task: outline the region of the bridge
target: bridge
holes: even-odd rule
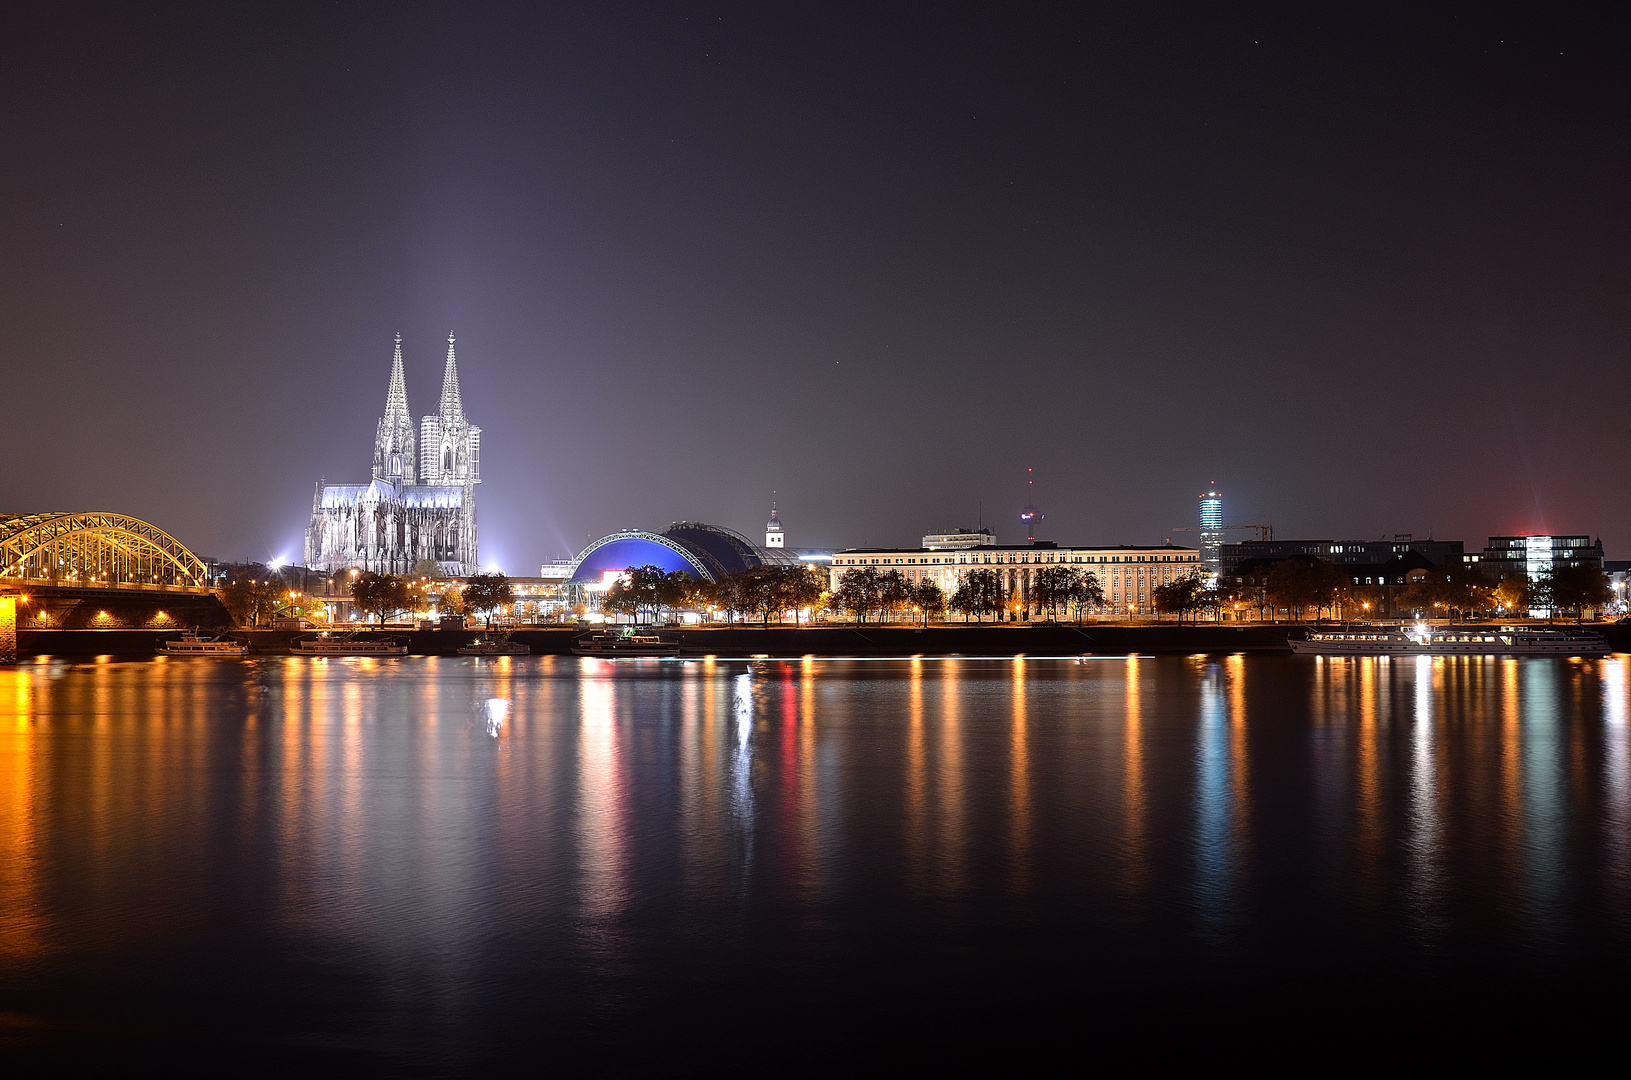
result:
[[[15,661],[17,629],[173,627],[201,621],[196,615],[218,611],[204,563],[171,535],[145,521],[116,513],[48,513],[23,515],[0,515],[0,663]]]

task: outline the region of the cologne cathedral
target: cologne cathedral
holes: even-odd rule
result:
[[[324,479],[316,484],[311,523],[305,539],[305,565],[332,572],[354,567],[366,571],[407,574],[423,570],[428,562],[442,575],[462,577],[479,572],[475,488],[479,481],[479,429],[465,418],[460,395],[453,336],[451,332],[438,412],[423,417],[416,435],[407,402],[400,333],[396,339],[385,411],[377,426],[370,482],[330,486]]]

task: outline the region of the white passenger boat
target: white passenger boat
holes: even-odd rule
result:
[[[530,654],[530,646],[512,641],[509,631],[474,639],[468,644],[457,649],[457,654],[469,656],[513,656]]]
[[[654,633],[640,633],[627,629],[623,631],[597,631],[575,638],[571,651],[578,656],[595,656],[611,658],[672,658],[678,655],[680,647],[679,643]]]
[[[192,656],[238,658],[247,656],[248,644],[216,635],[207,636],[197,631],[185,631],[179,639],[168,640],[157,650],[159,654],[169,656]]]
[[[1522,626],[1502,626],[1498,628],[1433,627],[1420,623],[1407,627],[1381,627],[1365,625],[1310,632],[1304,639],[1293,639],[1289,643],[1294,653],[1306,655],[1345,656],[1489,655],[1496,656],[1607,656],[1611,650],[1601,634],[1583,629],[1563,630]]]
[[[298,639],[289,645],[292,655],[334,657],[357,656],[392,657],[407,656],[408,644],[392,639],[362,638],[350,633],[331,636],[326,632],[315,638]]]

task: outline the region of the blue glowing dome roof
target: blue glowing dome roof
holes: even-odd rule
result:
[[[666,572],[682,571],[697,579],[708,578],[695,559],[654,534],[629,531],[605,537],[588,548],[581,556],[572,578],[575,582],[600,581],[605,572],[649,565],[656,566]]]
[[[797,565],[797,557],[790,552],[773,551],[758,547],[734,531],[697,522],[676,522],[664,535],[631,529],[604,537],[589,546],[578,558],[572,582],[599,582],[606,571],[649,565],[657,566],[665,571],[682,571],[699,580],[717,581],[727,575],[760,565]]]

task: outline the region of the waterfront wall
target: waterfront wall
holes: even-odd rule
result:
[[[937,625],[926,627],[821,624],[813,627],[724,627],[664,630],[680,639],[684,656],[740,657],[967,655],[1099,655],[1264,652],[1286,651],[1289,637],[1301,637],[1308,628],[1296,625],[1139,625],[1090,623],[1085,626],[1038,624]],[[20,656],[58,655],[77,658],[107,655],[122,658],[151,657],[172,631],[132,630],[17,630]],[[456,655],[456,649],[477,637],[480,631],[388,630],[363,634],[405,640],[414,655]],[[535,655],[568,654],[576,631],[566,627],[515,630],[513,638],[530,646]],[[252,654],[286,655],[291,642],[311,631],[238,630],[233,636],[250,643]],[[1631,652],[1630,623],[1595,625],[1617,652]]]

